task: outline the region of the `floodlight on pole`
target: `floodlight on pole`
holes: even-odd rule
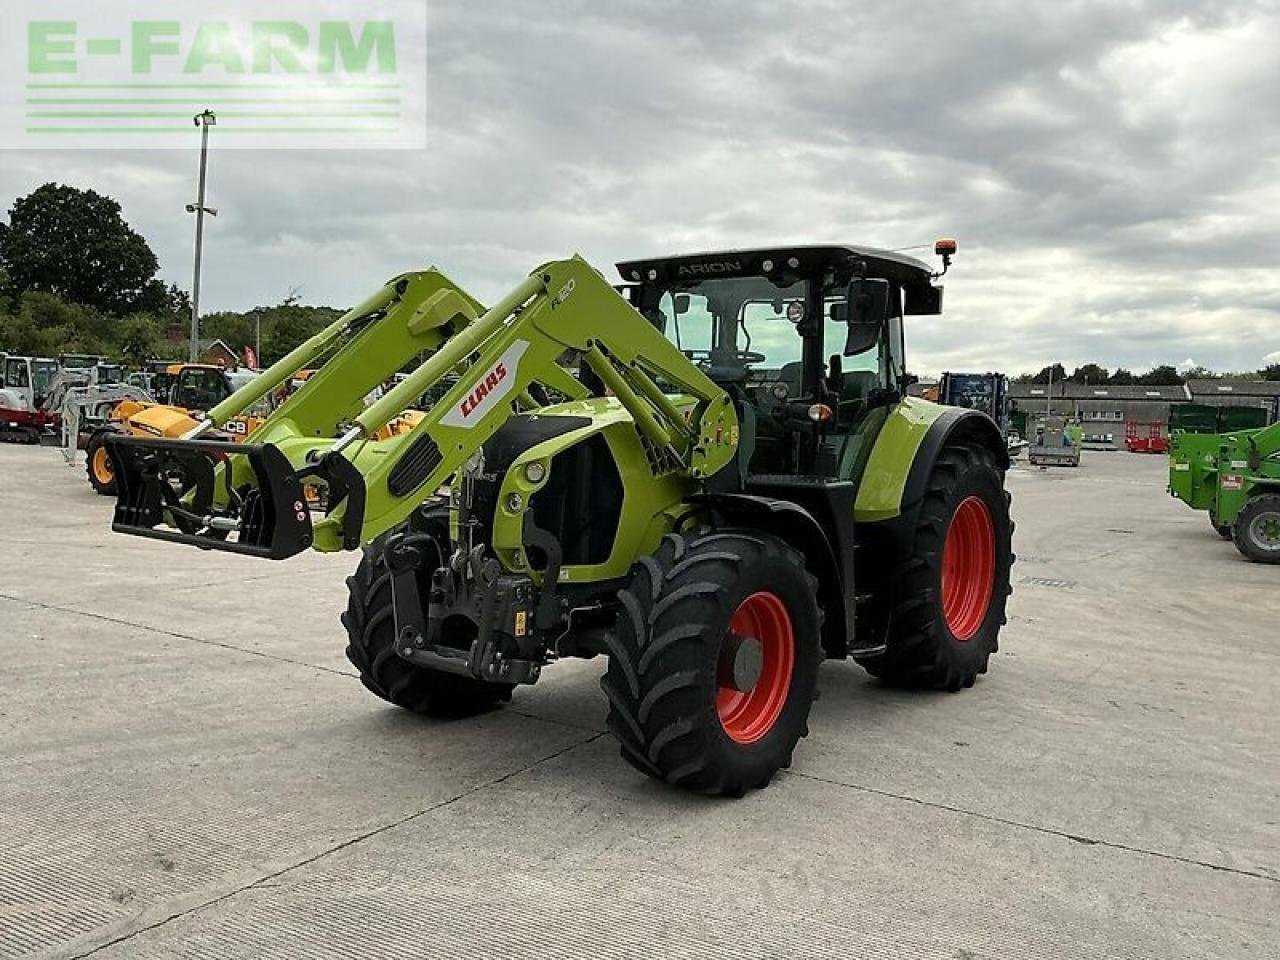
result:
[[[186,212],[196,214],[196,230],[191,308],[191,321],[189,359],[193,363],[199,361],[199,309],[204,215],[217,216],[217,209],[205,206],[209,128],[216,125],[216,116],[211,110],[207,109],[193,117],[193,125],[201,129],[201,149],[198,186],[198,198],[195,204],[186,204]]]

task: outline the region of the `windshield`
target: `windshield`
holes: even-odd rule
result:
[[[802,319],[808,284],[805,280],[776,282],[762,277],[712,279],[676,285],[662,292],[657,305],[658,315],[653,318],[666,337],[692,359],[716,366],[750,366],[757,369],[775,371],[788,364],[801,362],[802,340],[794,326]]]
[[[47,392],[49,386],[57,372],[57,362],[52,360],[33,360],[32,367],[33,390],[35,394],[42,396]]]
[[[776,280],[760,277],[710,279],[674,284],[660,292],[656,314],[649,315],[663,333],[694,361],[723,373],[732,368],[747,371],[750,382],[786,382],[793,396],[800,393],[804,341],[797,328],[804,319],[810,280]],[[839,389],[861,396],[882,382],[887,365],[888,342],[882,340],[856,356],[842,356],[842,375]],[[842,352],[847,332],[844,324],[833,317],[833,306],[845,303],[844,287],[838,285],[823,286],[822,358]],[[819,376],[830,374],[825,364]]]

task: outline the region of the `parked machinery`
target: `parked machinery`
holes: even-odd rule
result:
[[[1240,430],[1221,434],[1176,430],[1171,438],[1169,488],[1171,494],[1195,509],[1207,511],[1211,525],[1225,539],[1231,539],[1242,555],[1255,562],[1280,563],[1280,422],[1267,427]]]
[[[1044,467],[1057,466],[1079,467],[1083,440],[1083,431],[1079,424],[1066,417],[1056,416],[1044,416],[1036,420],[1028,452],[1030,464]]]
[[[435,269],[399,277],[209,412],[185,440],[113,435],[106,440],[119,484],[115,531],[278,560],[308,550],[363,549],[344,617],[350,658],[370,692],[423,713],[467,711],[500,701],[558,657],[605,655],[609,724],[627,761],[647,774],[704,793],[737,795],[768,783],[805,734],[821,657],[852,657],[877,676],[906,685],[962,690],[985,671],[1002,625],[1012,563],[1004,438],[987,415],[904,397],[903,316],[940,313],[941,291],[925,263],[898,254],[858,247],[783,247],[621,263],[629,303],[581,258],[546,263],[488,310]],[[311,364],[319,369],[240,446],[218,438],[217,425],[243,412]],[[384,426],[449,375],[458,378],[407,431],[379,438]],[[366,407],[365,396],[413,363],[413,373]],[[309,503],[303,486],[321,486],[327,495]],[[955,243],[939,244],[946,265]]]
[[[963,373],[943,372],[938,383],[936,400],[941,404],[979,410],[989,416],[997,423],[1005,437],[1010,456],[1016,456],[1029,445],[1024,435],[1013,427],[1011,406],[1009,398],[1009,381],[1006,375],[998,373]]]
[[[23,443],[37,443],[55,438],[59,423],[58,416],[45,406],[52,382],[58,370],[58,361],[49,358],[9,355],[0,355],[0,441]]]
[[[80,401],[81,408],[92,405],[94,412],[78,422],[90,425],[91,431],[85,446],[87,475],[91,487],[102,496],[114,496],[116,492],[115,474],[104,443],[107,437],[127,434],[139,436],[179,437],[196,426],[202,413],[215,407],[253,379],[251,371],[230,371],[216,365],[179,363],[166,365],[159,383],[168,390],[157,398],[123,390],[95,398],[89,396]],[[231,440],[242,440],[263,421],[264,408],[231,417],[220,424],[221,431]],[[65,420],[70,424],[73,417],[67,416]]]

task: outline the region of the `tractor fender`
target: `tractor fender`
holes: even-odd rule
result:
[[[923,439],[912,462],[903,492],[902,505],[903,512],[917,508],[927,492],[928,483],[938,458],[944,449],[949,446],[964,444],[986,448],[992,452],[1001,470],[1008,470],[1010,463],[1006,442],[997,424],[986,414],[976,410],[960,408],[948,408],[930,426]]]
[[[915,530],[921,505],[928,491],[928,485],[938,459],[945,447],[962,444],[975,445],[991,451],[1002,470],[1007,470],[1010,462],[1004,438],[999,428],[990,417],[979,411],[961,408],[936,407],[940,412],[934,417],[918,440],[909,464],[906,468],[896,511],[892,514],[873,518],[869,524],[866,518],[859,516],[859,540],[875,538],[879,551],[887,551],[894,562],[909,555],[914,548]]]
[[[856,599],[852,581],[852,562],[841,564],[831,541],[814,515],[796,502],[743,493],[703,493],[688,497],[691,503],[709,507],[714,520],[728,526],[741,526],[766,532],[783,540],[802,554],[810,571],[818,580],[817,594],[819,605],[824,614],[822,643],[826,657],[844,658],[850,645]],[[842,572],[849,569],[848,584]]]

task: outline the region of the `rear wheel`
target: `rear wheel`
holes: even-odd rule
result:
[[[105,444],[106,437],[116,431],[108,429],[101,429],[92,434],[85,448],[86,458],[86,469],[90,485],[101,496],[116,496],[116,483],[112,463]]]
[[[779,539],[751,531],[729,530],[688,536],[667,535],[654,555],[643,557],[633,568],[631,582],[619,595],[621,607],[615,629],[609,637],[609,666],[601,684],[610,704],[608,726],[620,743],[623,757],[644,773],[699,793],[741,796],[747,788],[766,786],[779,768],[789,766],[796,743],[807,734],[807,716],[816,691],[821,618],[816,599],[816,582],[805,570],[803,556]]]
[[[1240,512],[1232,529],[1233,541],[1240,553],[1254,562],[1275,564],[1280,562],[1280,494],[1264,494],[1252,497]]]
[[[471,678],[422,668],[401,658],[394,650],[395,626],[390,573],[385,562],[384,537],[367,546],[355,574],[347,579],[350,603],[340,619],[350,638],[345,655],[357,669],[364,686],[380,698],[416,713],[433,716],[462,716],[477,713],[511,697],[512,685],[490,683]]]
[[[859,661],[873,675],[904,686],[957,690],[973,685],[977,675],[986,672],[990,655],[998,649],[998,632],[1006,621],[1005,609],[1010,587],[1012,521],[1009,515],[1009,495],[1003,488],[1003,476],[992,454],[982,447],[957,446],[944,449],[935,466],[916,526],[913,549],[896,571],[891,619],[884,653]]]

